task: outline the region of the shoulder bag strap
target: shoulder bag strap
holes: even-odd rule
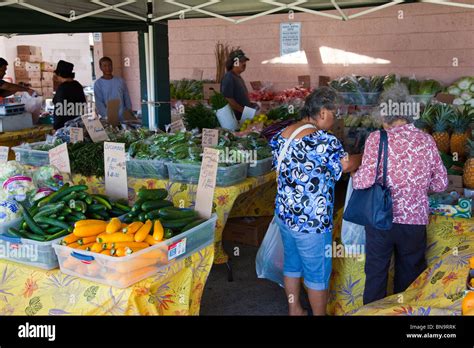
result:
[[[296,129],[290,136],[286,141],[283,148],[278,156],[277,165],[276,171],[278,176],[280,169],[281,164],[287,152],[291,142],[300,132],[306,129],[312,128],[316,128],[315,126],[310,124],[306,124]]]
[[[387,133],[383,128],[380,132],[379,148],[378,155],[377,165],[375,178],[377,179],[379,167],[382,158],[382,154],[384,154],[383,163],[383,181],[382,183],[385,188],[386,184],[387,171],[388,157],[388,140]]]

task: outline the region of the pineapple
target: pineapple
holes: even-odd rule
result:
[[[430,133],[429,129],[432,125],[432,121],[434,114],[434,105],[429,105],[424,108],[424,109],[421,115],[414,123],[415,127],[419,128],[421,130],[426,133]]]
[[[469,127],[474,118],[474,110],[469,107],[465,106],[458,109],[450,118],[450,124],[453,130],[450,143],[452,155],[453,154],[457,153],[459,160],[465,159],[465,151],[467,142],[470,137]]]
[[[443,104],[439,104],[435,106],[434,112],[434,116],[430,120],[432,127],[433,131],[432,135],[434,139],[439,150],[444,153],[449,153],[450,147],[450,137],[448,131],[449,122],[449,118],[453,116],[454,110],[450,105]]]
[[[467,143],[468,153],[468,159],[465,164],[464,167],[464,172],[463,176],[464,186],[470,189],[474,189],[474,141],[469,139],[468,140],[468,145]]]

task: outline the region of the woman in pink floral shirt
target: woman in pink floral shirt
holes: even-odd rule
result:
[[[393,251],[395,253],[395,264],[394,293],[403,292],[426,268],[425,254],[426,244],[426,228],[429,212],[428,192],[444,192],[448,184],[447,173],[432,137],[417,128],[411,123],[415,115],[381,115],[388,137],[388,159],[387,182],[393,201],[393,228],[388,231],[376,230],[366,225],[366,262],[365,266],[366,282],[363,299],[365,304],[384,298],[386,294],[389,267]],[[353,176],[353,189],[364,189],[372,186],[376,179],[381,183],[382,165],[375,176],[380,136],[380,132],[373,132],[366,141],[362,164]],[[381,108],[391,103],[412,103],[405,86],[397,84],[390,90],[384,93],[381,98]]]

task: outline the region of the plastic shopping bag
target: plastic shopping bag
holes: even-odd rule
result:
[[[258,278],[264,278],[277,283],[281,286],[283,286],[283,258],[284,254],[283,249],[283,245],[279,228],[274,218],[270,224],[266,234],[256,256],[256,271]]]
[[[32,114],[37,114],[41,113],[43,101],[43,97],[36,97],[30,96],[27,92],[23,92],[22,94],[21,92],[21,103],[25,105],[25,109],[27,113],[28,112]]]
[[[341,237],[342,243],[346,246],[365,246],[365,227],[342,219],[342,224]],[[351,176],[348,185],[346,195],[344,210],[347,208],[347,205],[353,191],[352,178]]]

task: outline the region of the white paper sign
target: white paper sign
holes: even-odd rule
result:
[[[96,117],[90,118],[89,115],[84,115],[81,117],[87,131],[93,142],[100,142],[109,140],[109,138],[102,124],[98,118]]]
[[[256,113],[256,109],[255,109],[245,106],[243,112],[242,111],[241,123],[245,121],[247,119],[253,119]]]
[[[83,132],[83,128],[75,127],[70,127],[70,142],[73,144],[78,142],[82,142],[84,141]]]
[[[49,151],[49,158],[50,164],[54,166],[59,169],[60,172],[65,173],[71,174],[70,163],[68,152],[67,144],[65,143],[64,143],[50,150]]]
[[[105,184],[106,194],[113,199],[128,199],[128,187],[126,165],[125,143],[121,143],[105,142],[104,145]]]
[[[171,133],[175,133],[186,130],[184,123],[182,119],[178,119],[170,124],[169,127],[169,132]]]
[[[203,156],[200,174],[196,196],[195,209],[201,217],[207,219],[211,217],[213,204],[213,200],[217,177],[219,157],[219,150],[210,148],[204,148]]]
[[[9,147],[4,146],[0,146],[0,163],[3,163],[8,162],[9,148]]]
[[[280,56],[282,56],[296,52],[300,52],[301,40],[301,23],[280,23]]]
[[[202,133],[202,147],[212,147],[217,145],[219,140],[219,131],[216,129],[211,129],[203,128]]]

